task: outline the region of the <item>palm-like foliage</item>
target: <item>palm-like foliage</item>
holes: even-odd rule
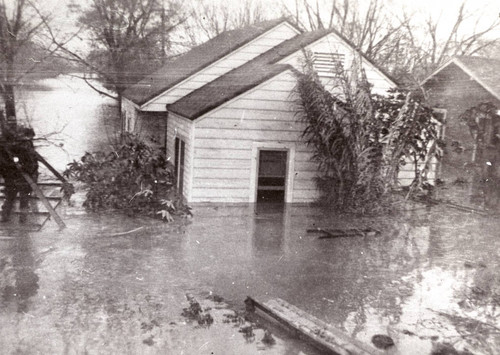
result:
[[[340,72],[338,78],[338,94],[333,94],[325,89],[313,67],[311,61],[306,54],[303,73],[297,74],[298,117],[305,122],[303,137],[307,144],[313,147],[314,159],[318,164],[317,186],[322,193],[323,203],[345,210],[355,209],[362,212],[369,208],[380,206],[380,202],[394,184],[400,167],[406,157],[415,157],[423,159],[429,156],[429,142],[436,139],[436,129],[432,119],[432,112],[410,94],[405,97],[397,94],[386,97],[376,96],[372,94],[364,72],[358,64],[361,60],[355,60],[349,76],[344,70]]]

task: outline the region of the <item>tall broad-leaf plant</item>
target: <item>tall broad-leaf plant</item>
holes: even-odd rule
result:
[[[354,60],[351,68],[348,72],[339,66],[336,71],[335,85],[327,90],[315,70],[310,56],[306,53],[303,71],[297,74],[297,115],[305,124],[303,139],[313,150],[313,156],[318,165],[317,186],[321,192],[321,202],[342,210],[354,210],[365,213],[380,208],[388,194],[397,183],[397,176],[402,165],[410,163],[414,165],[415,179],[410,186],[409,195],[413,195],[425,185],[425,178],[437,151],[439,122],[432,118],[432,109],[423,104],[423,97],[411,92],[395,91],[383,96],[373,94],[359,58]]]

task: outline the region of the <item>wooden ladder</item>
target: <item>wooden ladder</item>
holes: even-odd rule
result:
[[[65,223],[55,209],[59,206],[62,201],[63,196],[52,196],[54,190],[50,190],[50,195],[45,195],[42,188],[50,187],[63,189],[67,185],[72,185],[37,152],[37,160],[47,167],[55,176],[60,182],[44,182],[36,183],[29,174],[25,173],[17,163],[16,164],[17,169],[22,175],[25,180],[31,187],[35,197],[31,197],[40,200],[48,212],[30,211],[29,213],[46,217],[40,225],[39,224],[39,231],[51,216],[61,229],[66,227]],[[56,201],[56,205],[51,204],[50,200]]]

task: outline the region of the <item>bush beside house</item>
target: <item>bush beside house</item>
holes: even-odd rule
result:
[[[73,178],[83,183],[87,192],[84,206],[91,211],[110,210],[120,210],[130,214],[139,214],[159,217],[167,221],[173,220],[172,214],[190,214],[189,209],[183,202],[182,197],[176,192],[172,165],[168,162],[163,150],[153,148],[134,136],[128,134],[122,142],[109,152],[86,153],[79,162],[75,161],[69,164],[64,176]]]

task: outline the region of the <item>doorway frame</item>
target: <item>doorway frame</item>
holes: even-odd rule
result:
[[[295,154],[295,143],[265,142],[253,142],[251,159],[249,203],[257,203],[258,184],[259,162],[259,154],[261,150],[267,150],[286,151],[287,153],[285,184],[285,190],[284,203],[292,203],[293,201],[294,170]]]

